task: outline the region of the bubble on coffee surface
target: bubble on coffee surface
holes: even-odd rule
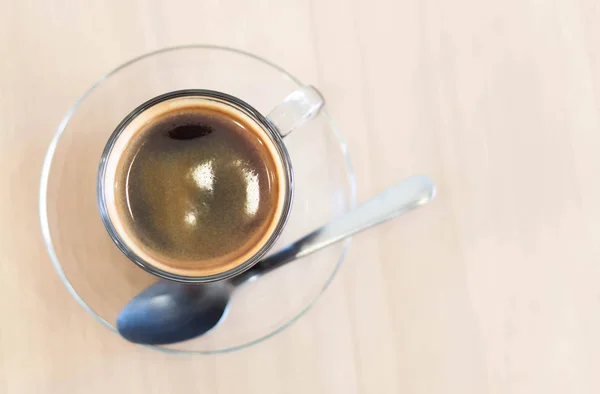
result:
[[[207,125],[200,124],[198,125],[184,125],[176,127],[173,129],[168,131],[167,134],[170,138],[177,140],[186,140],[203,137],[209,134],[213,131],[211,126]]]
[[[129,154],[124,155],[119,173],[126,186],[118,199],[122,202],[120,211],[135,242],[151,254],[158,256],[167,264],[180,268],[190,269],[206,260],[232,259],[243,255],[264,237],[275,217],[279,192],[276,179],[278,168],[258,133],[250,126],[221,113],[200,108],[195,111],[170,115],[147,127],[128,148]]]

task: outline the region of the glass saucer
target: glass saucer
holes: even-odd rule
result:
[[[98,211],[96,197],[96,177],[101,153],[108,138],[121,120],[141,103],[161,94],[180,89],[198,88],[217,90],[240,98],[266,114],[302,83],[279,67],[254,55],[237,50],[213,46],[185,46],[164,49],[141,56],[122,65],[104,76],[79,99],[61,122],[48,150],[42,171],[39,208],[42,231],[52,263],[70,293],[80,305],[98,321],[116,333],[116,318],[122,308],[135,296],[158,279],[130,262],[112,242],[103,225]],[[204,335],[188,341],[154,348],[169,352],[208,354],[236,350],[259,342],[283,330],[306,312],[330,283],[343,259],[349,240],[280,268],[238,288],[233,294],[227,314],[215,328]],[[345,145],[325,109],[318,117],[296,130],[285,139],[293,165],[295,180],[295,194],[292,212],[285,230],[273,250],[274,252],[354,206],[355,202],[354,178]]]

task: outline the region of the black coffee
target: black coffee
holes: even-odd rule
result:
[[[126,243],[133,243],[163,270],[171,270],[188,275],[204,275],[224,271],[246,260],[271,233],[280,215],[280,181],[281,163],[274,153],[273,145],[260,125],[224,104],[216,104],[205,99],[185,97],[161,103],[151,109],[146,122],[141,122],[139,128],[133,131],[120,156],[115,174],[115,208],[124,228]]]

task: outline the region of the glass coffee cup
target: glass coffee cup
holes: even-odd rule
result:
[[[249,104],[231,95],[211,90],[190,89],[166,93],[145,102],[130,113],[117,127],[109,139],[101,158],[97,183],[98,204],[102,220],[112,240],[129,259],[145,270],[161,278],[186,283],[202,283],[230,278],[252,267],[267,253],[279,237],[290,214],[294,188],[292,163],[282,138],[318,114],[324,103],[323,97],[314,87],[303,86],[290,94],[265,117]],[[249,153],[238,157],[233,152],[234,146],[227,139],[240,139],[238,137],[258,139],[258,148],[267,146],[265,158],[255,154],[258,168],[264,168],[264,162],[273,160],[272,173],[264,175],[265,187],[258,191],[258,171],[253,167],[245,176],[253,175],[255,185],[244,185],[254,191],[255,196],[246,192],[243,203],[253,198],[256,212],[259,200],[267,200],[277,189],[275,201],[264,209],[265,223],[259,237],[254,234],[260,226],[242,227],[245,217],[231,218],[229,227],[222,229],[227,223],[225,216],[234,208],[218,202],[232,194],[237,185],[224,185],[220,196],[213,196],[215,179],[213,163],[218,162],[222,168],[231,168],[234,162],[249,162]],[[154,165],[144,179],[156,183],[148,193],[152,196],[137,204],[149,205],[148,200],[158,201],[157,194],[165,195],[155,207],[135,211],[134,185],[143,189],[149,187],[129,180],[136,174],[145,170],[137,167]],[[173,145],[168,154],[154,150],[144,164],[125,166],[121,164],[129,145],[141,139],[131,155],[139,164],[143,146],[151,144],[145,138],[156,138],[155,144]],[[245,128],[220,138],[218,160],[206,160],[203,149],[225,131],[230,120],[233,125],[245,124]],[[200,195],[207,185],[192,185],[192,189],[174,193],[172,189],[181,189],[180,182],[173,186],[171,179],[183,178],[182,182],[197,183],[199,176],[210,182],[209,196],[204,200],[193,194]],[[205,135],[206,124],[196,125],[198,135],[193,135],[192,117],[198,111],[206,114],[196,122],[214,122],[216,116],[224,116],[224,121],[210,126],[210,131],[217,127],[213,134]],[[182,161],[181,165],[170,166],[162,180],[156,168],[165,167],[154,163],[159,160]],[[157,220],[148,220],[144,216],[159,216],[157,212],[177,204],[184,199],[188,209],[170,209]],[[239,232],[246,240],[237,248],[229,247],[239,236],[234,238]],[[136,235],[143,222],[151,223],[152,229]],[[119,193],[124,194],[122,210],[116,201]],[[228,182],[224,174],[216,180],[216,184]],[[232,182],[243,183],[244,179],[235,176]],[[217,216],[212,219],[201,219],[216,214],[207,210],[215,210]],[[196,138],[205,138],[191,147]],[[193,249],[193,251],[180,253],[182,249]],[[175,245],[166,246],[172,238]],[[188,232],[191,223],[197,226]],[[201,205],[205,210],[200,210],[194,205]],[[207,250],[217,248],[211,255]]]

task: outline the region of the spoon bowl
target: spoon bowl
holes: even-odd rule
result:
[[[200,285],[185,285],[165,280],[161,280],[134,297],[120,313],[117,319],[117,327],[120,334],[126,339],[134,343],[160,345],[184,341],[201,335],[214,328],[226,313],[231,291],[229,282],[217,282]]]

